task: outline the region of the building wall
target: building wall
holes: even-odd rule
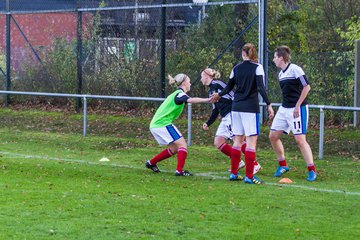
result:
[[[41,55],[41,52],[46,52],[46,49],[50,49],[54,45],[54,41],[58,38],[66,39],[69,42],[76,38],[77,28],[77,13],[50,13],[48,14],[24,14],[12,15],[18,24],[28,40],[37,52]],[[11,22],[11,51],[12,67],[16,69],[18,68],[24,58],[29,57],[35,57],[27,43],[16,26],[13,20]],[[5,15],[0,15],[0,54],[3,55],[6,53],[6,19]],[[83,14],[83,28],[85,33],[89,32],[92,19],[92,14]]]

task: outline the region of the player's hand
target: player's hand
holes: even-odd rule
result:
[[[300,107],[296,106],[293,113],[294,118],[298,118],[300,115]]]
[[[269,105],[268,108],[268,116],[271,120],[273,118],[275,114],[274,115],[274,111],[271,105]]]
[[[212,101],[210,102],[214,103],[218,102],[220,98],[220,95],[218,93],[214,93],[211,97],[212,97]]]
[[[207,124],[205,123],[204,122],[202,126],[203,130],[209,130],[209,128]]]

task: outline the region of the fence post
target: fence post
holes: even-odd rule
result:
[[[266,20],[266,16],[267,0],[259,0],[259,7],[258,11],[259,21],[259,39],[258,37],[259,45],[259,49],[258,47],[259,53],[258,52],[259,57],[259,61],[261,65],[263,65],[265,73],[265,77],[264,82],[265,87],[267,90],[267,81],[268,77],[266,63],[267,65],[266,52],[266,41],[267,43],[266,37],[267,39],[266,32],[267,23]],[[264,111],[264,107],[262,105],[260,108],[260,120],[262,124],[265,122],[267,111]],[[264,102],[262,97],[259,93],[259,100],[262,104]]]
[[[191,144],[191,140],[193,139],[191,139],[192,135],[191,136],[192,124],[192,104],[190,103],[188,103],[188,146],[192,145]]]
[[[323,108],[320,108],[320,127],[319,131],[320,129],[319,138],[319,158],[320,160],[323,159],[323,155],[324,139],[324,118],[325,120],[324,112]]]
[[[82,92],[82,82],[83,78],[82,73],[82,52],[83,54],[82,47],[82,13],[83,12],[79,11],[77,13],[77,90],[77,94],[81,94]],[[76,110],[78,113],[81,103],[81,98],[76,98]]]
[[[6,8],[7,12],[6,17],[6,91],[10,91],[11,89],[11,19],[10,8],[10,4],[9,0],[7,0],[6,3]],[[10,95],[7,94],[3,97],[5,97],[4,102],[5,102],[5,106],[8,106],[10,102]]]
[[[360,40],[356,40],[355,43],[355,67],[354,86],[354,107],[359,107],[360,105]],[[360,119],[360,113],[356,111],[354,111],[354,127],[358,127],[356,126],[359,125]]]
[[[161,47],[160,58],[160,70],[161,90],[161,97],[164,98],[165,98],[165,80],[166,60],[166,27],[167,29],[166,22],[166,7],[162,7],[161,10],[161,38],[160,42]],[[166,0],[162,0],[162,4],[166,4],[167,3]]]
[[[85,95],[83,98],[83,136],[86,137],[87,129],[87,100]]]

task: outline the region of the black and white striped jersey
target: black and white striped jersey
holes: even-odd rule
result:
[[[298,100],[304,87],[308,85],[309,85],[309,81],[308,81],[302,68],[295,64],[290,63],[285,70],[281,70],[278,77],[279,77],[279,81],[282,92],[283,99],[282,102],[282,106],[286,108],[291,108],[295,107]],[[305,99],[302,104],[302,105],[306,105],[307,104],[307,100]]]
[[[222,96],[226,94],[236,86],[234,93],[234,98],[232,106],[232,111],[242,112],[260,113],[258,94],[259,92],[268,106],[270,102],[266,92],[264,84],[264,70],[262,65],[254,62],[249,61],[245,61],[233,67],[227,87],[218,95]]]
[[[211,115],[206,123],[209,127],[216,119],[220,113],[221,117],[225,117],[230,111],[231,113],[232,101],[234,96],[234,92],[230,91],[229,93],[222,96],[218,102],[212,104],[213,109]],[[226,84],[220,80],[212,80],[209,86],[209,90],[208,91],[209,97],[215,93],[220,93],[226,86]]]

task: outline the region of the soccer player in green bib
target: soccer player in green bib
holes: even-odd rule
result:
[[[145,162],[145,166],[156,173],[161,172],[157,166],[157,163],[168,158],[177,153],[177,161],[178,159],[175,175],[178,176],[191,176],[190,172],[183,169],[184,167],[187,155],[187,145],[186,141],[178,129],[173,123],[181,114],[184,108],[186,103],[210,103],[212,98],[204,98],[190,97],[186,94],[190,89],[191,86],[190,79],[187,75],[181,73],[176,75],[174,78],[169,75],[169,84],[177,86],[177,89],[167,97],[157,110],[150,124],[150,131],[158,143],[163,146],[167,146],[167,148],[162,151],[151,159]]]

